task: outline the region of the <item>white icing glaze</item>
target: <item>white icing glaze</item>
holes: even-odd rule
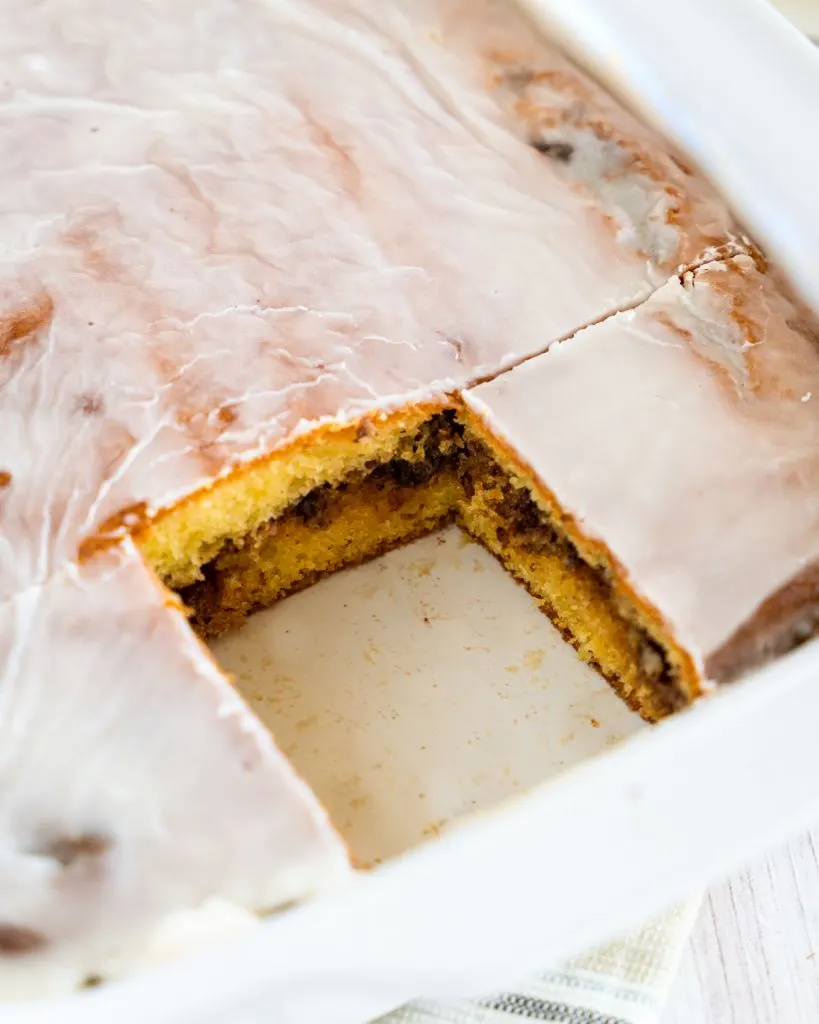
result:
[[[795,0],[802,30],[786,22],[774,3],[757,0],[728,0],[685,6],[684,14],[666,4],[634,0],[519,0],[550,33],[555,33],[607,83],[653,120],[690,155],[726,197],[742,222],[753,225],[755,239],[787,274],[789,282],[812,308],[819,309],[819,278],[816,255],[819,250],[819,150],[813,134],[801,127],[814,119],[814,98],[819,92],[819,52],[805,32],[809,23],[819,24],[819,7],[811,0]],[[712,71],[704,81],[703,68]]]
[[[0,942],[4,954],[15,940],[3,930],[16,925],[34,933],[29,954],[0,957],[0,980],[5,994],[77,983],[112,960],[137,957],[140,946],[152,947],[156,925],[181,908],[196,908],[217,897],[241,906],[269,909],[305,895],[344,875],[347,853],[318,804],[192,634],[182,613],[173,607],[129,544],[82,567],[69,566],[43,586],[31,587],[7,603],[0,618],[0,657],[4,666],[0,705]]]
[[[590,328],[496,380],[467,393],[466,400],[496,435],[510,443],[587,535],[603,542],[620,564],[631,587],[654,606],[703,672],[762,605],[819,558],[819,336],[813,326],[745,256],[673,279],[642,306]],[[745,639],[746,648],[756,643],[753,629]],[[740,649],[733,656],[740,662],[751,652]]]
[[[510,4],[484,0],[201,0],[197,3],[0,0],[0,495],[0,779],[0,921],[44,937],[44,947],[0,959],[0,977],[35,977],[47,964],[53,985],[71,983],[140,948],[170,919],[215,897],[258,909],[297,896],[336,875],[345,859],[321,813],[128,547],[79,566],[79,543],[137,502],[154,512],[315,425],[450,389],[499,371],[584,325],[645,298],[674,270],[732,235],[731,218],[700,178],[683,170],[659,142],[537,36]],[[64,865],[41,851],[50,844],[100,834],[106,843]]]
[[[534,34],[509,3],[463,0],[305,2],[208,0],[190,8],[145,0],[124,7],[97,0],[17,5],[6,0],[13,29],[0,39],[0,312],[6,357],[0,366],[0,469],[13,474],[3,496],[0,596],[48,576],[105,519],[137,501],[156,509],[324,419],[346,418],[488,375],[588,323],[644,297],[673,270],[731,232],[730,218],[701,180],[682,171],[656,139]],[[539,154],[528,142],[564,138],[573,149],[569,162]]]

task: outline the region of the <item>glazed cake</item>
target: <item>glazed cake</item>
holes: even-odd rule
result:
[[[819,556],[819,489],[814,465],[819,443],[819,336],[815,319],[790,298],[756,258],[739,256],[675,276],[642,305],[580,332],[544,355],[464,394],[470,442],[482,459],[472,498],[461,511],[466,525],[545,605],[585,658],[600,668],[627,701],[652,720],[697,697],[709,683],[732,680],[743,670],[812,636],[819,621],[816,563]]]
[[[321,809],[195,637],[229,629],[256,608],[456,518],[522,578],[569,638],[649,720],[660,716],[759,654],[783,648],[812,630],[810,577],[801,577],[802,604],[780,590],[813,555],[807,463],[815,408],[797,385],[797,357],[814,367],[812,330],[753,261],[727,209],[700,175],[555,50],[508,0],[265,0],[113,5],[97,0],[19,5],[3,0],[8,31],[0,40],[0,595],[1,601],[0,971],[4,992],[62,989],[133,964],[180,915],[208,915],[214,901],[264,912],[333,884],[348,871],[347,853]],[[714,581],[696,530],[735,529],[712,509],[744,509],[730,564],[738,576],[708,593],[719,614],[697,613],[695,594]],[[625,469],[644,447],[652,408],[668,436],[668,460],[640,478]],[[657,373],[656,389],[690,394],[705,422],[692,423],[645,389],[644,374]],[[787,538],[764,533],[785,508],[790,486],[807,499]],[[776,453],[780,475],[772,482],[746,443]],[[593,381],[608,429],[590,438]],[[745,473],[721,505],[735,452]],[[695,512],[663,532],[660,518],[684,505]],[[603,389],[613,372],[629,415]],[[710,422],[726,429],[724,447],[713,446]],[[761,536],[780,546],[759,556]],[[715,479],[721,497],[701,497]]]

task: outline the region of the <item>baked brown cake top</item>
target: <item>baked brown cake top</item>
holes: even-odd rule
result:
[[[735,238],[731,218],[705,182],[536,34],[511,3],[488,0],[200,0],[196,3],[0,0],[0,512],[1,672],[0,933],[18,937],[0,956],[28,972],[47,971],[34,990],[72,984],[109,966],[112,949],[129,959],[172,916],[217,896],[254,909],[305,893],[338,872],[341,849],[321,813],[192,637],[131,544],[79,550],[106,526],[120,533],[311,429],[438,395],[508,367],[589,323],[644,299],[676,270]],[[193,850],[208,849],[188,872]]]
[[[607,563],[640,601],[647,602],[706,678],[729,678],[746,665],[809,636],[816,627],[819,544],[819,335],[815,324],[750,257],[742,256],[708,265],[673,279],[642,305],[585,330],[541,356],[466,394],[466,400],[495,436],[504,439],[535,474],[584,536],[605,545]]]
[[[733,236],[731,218],[703,180],[680,165],[665,145],[538,36],[511,3],[486,0],[207,2],[169,12],[159,3],[103,3],[10,5],[15,29],[0,38],[0,248],[0,388],[0,468],[9,478],[1,499],[0,596],[48,577],[103,523],[136,504],[147,515],[311,427],[442,392],[498,371],[590,322],[644,298],[678,267]]]

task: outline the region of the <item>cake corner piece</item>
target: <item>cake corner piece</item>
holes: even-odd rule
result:
[[[584,330],[505,375],[464,393],[470,431],[503,469],[506,491],[523,496],[522,533],[485,526],[504,500],[497,491],[474,498],[469,529],[488,531],[489,542],[549,605],[560,626],[574,616],[578,624],[567,628],[582,656],[598,664],[619,691],[651,720],[696,697],[713,682],[726,682],[813,636],[819,624],[819,478],[814,470],[819,443],[819,330],[814,316],[792,299],[776,272],[746,253],[681,272],[641,305]],[[561,562],[535,568],[537,540],[526,540],[526,529],[538,519],[544,521],[565,553]],[[603,596],[608,609],[590,636],[586,612],[579,613],[574,578],[588,580],[584,599],[591,615]],[[607,633],[614,641],[601,652]]]
[[[160,936],[181,915],[202,916],[202,927],[191,930],[192,945],[201,944],[214,899],[250,913],[268,913],[340,882],[350,871],[347,849],[319,803],[190,630],[181,611],[128,542],[54,576],[43,587],[30,588],[5,605],[0,620],[0,658],[6,665],[2,699],[14,697],[15,709],[3,719],[17,726],[5,729],[0,777],[3,793],[0,838],[3,871],[0,916],[0,995],[6,999],[44,997],[143,963]],[[51,654],[56,648],[63,651],[58,674]]]

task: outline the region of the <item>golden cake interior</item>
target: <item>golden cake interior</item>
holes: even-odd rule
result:
[[[607,549],[588,540],[521,462],[485,430],[479,420],[467,415],[464,430],[466,456],[462,468],[463,497],[457,512],[459,524],[474,539],[482,543],[527,590],[582,659],[598,670],[630,707],[650,721],[655,721],[694,699],[699,694],[697,675],[685,652],[672,640],[651,608],[645,607],[628,587]]]
[[[457,400],[415,406],[314,432],[219,482],[152,521],[137,538],[142,550],[161,578],[182,596],[197,631],[206,638],[240,626],[247,616],[337,570],[356,565],[454,521],[490,551],[531,594],[583,660],[597,668],[629,706],[653,722],[697,696],[696,674],[654,613],[629,592],[606,549],[587,540],[534,478]]]

